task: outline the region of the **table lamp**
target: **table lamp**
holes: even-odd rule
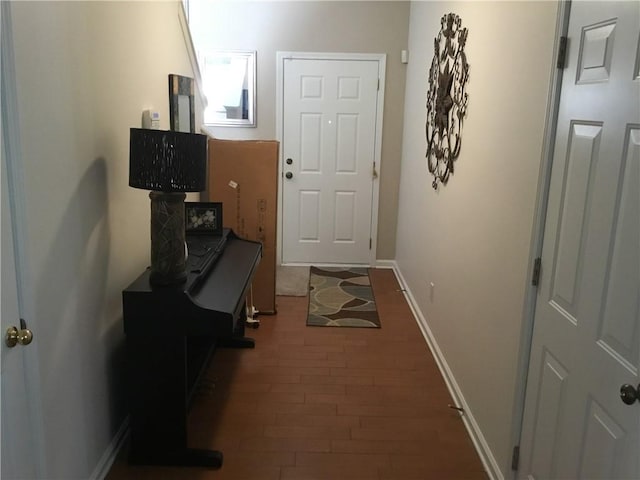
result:
[[[151,202],[151,265],[150,282],[154,285],[169,285],[181,283],[186,280],[185,233],[184,192],[200,192],[206,188],[207,136],[199,134],[130,128],[130,159],[129,186],[151,191],[149,195]]]

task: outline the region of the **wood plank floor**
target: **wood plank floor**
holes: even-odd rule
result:
[[[189,416],[189,442],[191,447],[217,449],[224,452],[224,464],[220,470],[128,466],[124,454],[114,464],[106,480],[140,479],[195,480],[367,480],[486,479],[486,474],[458,413],[448,408],[451,399],[439,371],[391,270],[373,269],[370,273],[382,329],[306,327],[307,298],[303,297],[277,297],[278,315],[262,316],[260,329],[246,331],[257,341],[255,350],[221,349],[217,351]]]

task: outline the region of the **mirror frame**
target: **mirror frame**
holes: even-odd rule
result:
[[[204,89],[207,84],[207,77],[206,62],[208,58],[247,57],[247,73],[248,77],[247,81],[248,87],[248,119],[224,119],[213,122],[208,122],[204,121],[203,126],[232,127],[257,127],[256,114],[256,110],[257,68],[257,52],[248,50],[210,50],[201,52],[198,56]],[[204,93],[206,96],[206,88]]]

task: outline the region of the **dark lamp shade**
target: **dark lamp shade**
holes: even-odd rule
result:
[[[207,136],[199,134],[156,130],[130,128],[130,161],[129,186],[140,189],[163,192],[199,192],[206,189]]]

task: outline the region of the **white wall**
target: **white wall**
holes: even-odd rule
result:
[[[410,61],[407,73],[403,149],[396,248],[397,264],[430,328],[503,475],[510,476],[511,440],[518,358],[527,275],[552,63],[557,6],[555,2],[498,2],[414,2],[411,6],[409,43]],[[466,52],[470,66],[468,115],[463,127],[461,152],[448,184],[434,192],[425,161],[425,134],[427,75],[433,54],[433,41],[439,30],[441,17],[450,12],[458,14],[469,31]],[[433,300],[429,296],[429,281],[435,284]]]
[[[380,180],[377,253],[378,259],[392,259],[395,255],[395,233],[401,150],[404,94],[406,66],[400,62],[400,51],[406,48],[408,29],[409,3],[404,1],[250,1],[190,0],[190,22],[196,49],[257,50],[257,128],[208,127],[215,137],[230,139],[274,139],[276,134],[276,51],[370,53],[387,53],[387,63]]]
[[[14,2],[12,6],[19,116],[25,177],[28,270],[27,279],[34,294],[25,300],[31,304],[35,318],[26,320],[33,329],[39,356],[45,427],[46,478],[89,478],[126,415],[121,292],[149,263],[149,192],[128,188],[128,157],[129,127],[140,127],[142,109],[152,107],[161,113],[161,128],[169,129],[168,73],[193,76],[178,19],[178,2]],[[197,118],[201,118],[201,105],[197,105]]]

